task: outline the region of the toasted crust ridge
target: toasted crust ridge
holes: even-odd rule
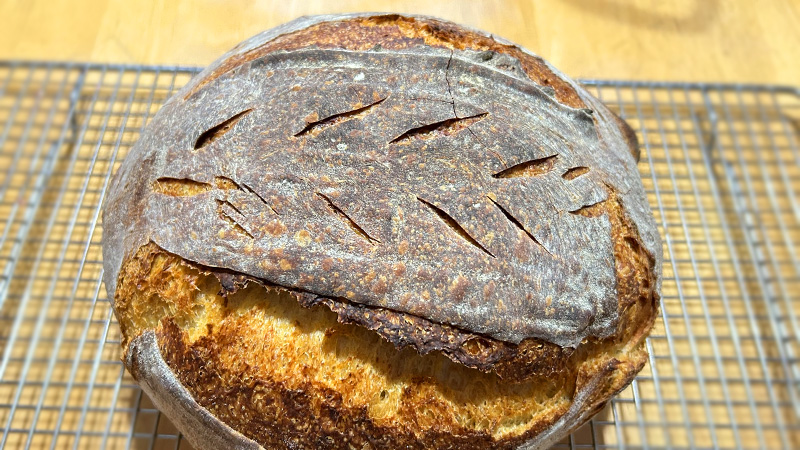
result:
[[[599,408],[611,395],[626,385],[646,361],[643,338],[649,328],[647,314],[652,315],[652,298],[628,306],[631,322],[617,341],[579,347],[567,361],[570,368],[557,375],[562,382],[542,387],[555,377],[544,371],[526,382],[510,383],[492,374],[482,374],[434,354],[423,356],[407,349],[398,351],[361,326],[337,323],[337,316],[322,305],[304,309],[293,293],[242,282],[236,290],[219,276],[149,244],[124,265],[115,310],[122,326],[131,373],[131,351],[139,337],[155,331],[161,353],[176,378],[198,404],[242,434],[268,448],[346,448],[336,446],[375,437],[374,449],[400,442],[415,448],[462,448],[469,443],[477,448],[516,448],[529,440],[544,439],[541,435],[561,437],[546,430],[558,422],[563,429],[577,424],[563,417],[580,417],[576,403]],[[280,405],[252,401],[259,392],[262,398],[282,398]],[[355,436],[343,435],[344,430],[357,430]],[[340,422],[326,422],[328,416],[339,418]],[[290,423],[275,418],[292,416]],[[291,412],[279,409],[291,404]],[[282,372],[269,365],[283,366]]]
[[[515,45],[487,34],[432,17],[392,14],[367,13],[335,16],[318,16],[299,19],[294,23],[288,24],[286,32],[260,39],[256,45],[237,47],[240,51],[224,56],[214,64],[210,72],[201,77],[201,81],[190,85],[183,95],[187,100],[205,85],[238,66],[276,51],[288,51],[312,47],[327,49],[368,50],[377,47],[387,50],[401,50],[424,45],[435,48],[470,50],[485,52],[488,58],[493,52],[508,55],[520,61],[524,74],[537,84],[552,88],[557,99],[567,105],[577,108],[584,108],[585,104],[573,87],[562,79],[542,58],[527,52]]]

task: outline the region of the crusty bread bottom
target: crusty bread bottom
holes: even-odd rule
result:
[[[400,444],[415,448],[477,448],[512,447],[547,428],[568,410],[577,388],[600,372],[607,372],[607,381],[595,391],[597,409],[615,392],[624,387],[641,368],[647,356],[643,339],[650,327],[641,325],[653,315],[646,302],[631,305],[623,320],[632,319],[630,330],[590,349],[580,346],[571,368],[555,376],[536,376],[526,382],[514,383],[460,365],[437,353],[421,356],[409,348],[398,350],[373,332],[354,325],[338,324],[336,315],[325,307],[303,308],[290,292],[253,283],[226,297],[216,276],[149,243],[123,266],[116,296],[116,311],[123,333],[123,347],[146,329],[155,329],[164,359],[200,405],[238,431],[268,448],[398,448]]]

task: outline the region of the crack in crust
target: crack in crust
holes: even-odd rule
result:
[[[205,85],[241,65],[278,50],[289,51],[313,46],[323,49],[369,50],[378,47],[383,50],[399,50],[421,46],[464,50],[468,49],[480,52],[484,60],[493,58],[495,54],[509,55],[519,61],[526,77],[539,85],[552,90],[556,99],[563,104],[581,109],[586,106],[573,87],[563,80],[549,68],[542,58],[526,53],[516,46],[498,42],[492,38],[450,23],[431,18],[411,17],[390,14],[370,17],[357,17],[339,21],[323,22],[298,31],[282,35],[242,54],[233,55],[185,94],[184,99],[189,99]]]
[[[653,288],[655,262],[643,248],[614,193],[606,204],[617,232],[615,241],[616,265],[621,316],[618,332],[608,339],[587,341],[573,350],[529,339],[516,346],[391,311],[354,305],[341,299],[324,299],[312,294],[293,291],[299,311],[322,304],[335,313],[339,322],[356,324],[373,331],[397,347],[412,346],[418,354],[398,354],[397,358],[413,360],[414,367],[429,364],[425,352],[441,353],[463,366],[492,371],[506,382],[543,384],[544,380],[573,380],[549,395],[564,395],[581,402],[579,412],[555,403],[547,408],[548,413],[523,427],[502,434],[447,421],[441,426],[431,426],[454,412],[448,407],[433,400],[417,403],[430,387],[424,377],[411,382],[402,395],[409,401],[389,421],[376,416],[369,403],[355,402],[347,389],[360,389],[343,378],[344,390],[326,388],[311,380],[303,364],[289,370],[305,382],[293,386],[265,375],[263,370],[237,358],[222,357],[226,351],[254,353],[257,336],[209,323],[205,329],[191,331],[192,318],[198,314],[196,292],[210,289],[192,271],[211,274],[218,281],[216,291],[230,310],[223,317],[236,317],[235,295],[250,285],[264,282],[230,270],[201,267],[163,251],[152,243],[143,247],[123,265],[115,298],[115,310],[123,332],[123,346],[127,348],[132,338],[151,328],[157,331],[161,352],[172,370],[198,403],[219,419],[266,448],[319,448],[323,449],[394,448],[401,444],[408,448],[516,448],[527,440],[547,442],[553,426],[565,427],[557,436],[578,425],[577,416],[586,418],[603,407],[606,401],[629,383],[647,360],[644,340],[654,322],[658,300]],[[344,332],[330,329],[325,332],[326,338]],[[495,376],[476,373],[472,378]],[[434,422],[426,414],[435,414]],[[375,345],[365,342],[358,347]]]

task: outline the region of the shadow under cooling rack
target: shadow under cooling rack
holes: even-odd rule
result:
[[[584,85],[632,125],[642,145],[641,175],[664,240],[665,259],[662,310],[649,342],[650,362],[633,383],[591,421],[557,446],[563,448],[765,448],[800,448],[800,262],[800,96],[796,89],[785,87],[602,81],[583,81]],[[100,205],[111,176],[158,107],[197,72],[195,68],[16,62],[0,62],[0,444],[1,448],[189,448],[168,420],[161,416],[120,364],[119,332],[102,285]]]

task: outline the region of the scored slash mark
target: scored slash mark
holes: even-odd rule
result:
[[[218,212],[221,218],[230,224],[235,231],[246,235],[252,239],[256,237],[235,219],[237,218],[224,209],[230,208],[244,218],[244,214],[229,201],[225,200],[215,199],[218,206]]]
[[[242,183],[241,186],[242,187],[249,192],[258,198],[260,201],[277,215],[281,215],[273,206],[266,201],[266,199],[259,194],[252,188],[249,185]]]
[[[439,136],[450,136],[466,129],[471,132],[469,126],[482,120],[488,113],[484,112],[466,117],[456,117],[409,129],[399,136],[391,140],[389,144],[416,139],[428,139]],[[364,117],[374,108],[386,100],[388,96],[365,106],[341,113],[335,114],[320,120],[309,123],[293,136],[315,135],[328,128],[344,122]],[[514,165],[492,175],[495,178],[507,178],[537,176],[548,173],[553,170],[558,156],[554,154]],[[249,109],[237,114],[202,133],[194,144],[195,150],[207,146],[231,130],[244,116],[253,110]],[[428,207],[449,227],[468,242],[493,258],[496,257],[473,237],[453,218],[444,211],[431,203],[417,197],[419,201]],[[328,207],[357,234],[372,244],[381,242],[372,237],[329,198],[323,194],[315,193],[326,201]],[[227,200],[217,200],[221,216],[230,223],[236,230],[254,238],[252,234],[239,224],[224,208],[229,208],[243,217],[242,212]],[[180,180],[183,185],[181,191],[191,191],[177,193],[169,183],[171,179],[161,179],[168,187],[159,186],[164,192],[173,195],[191,195],[209,188],[209,184],[201,183],[193,186],[185,180]],[[488,198],[514,226],[521,230],[535,243],[552,256],[552,253],[534,236],[507,210],[497,202]],[[591,217],[599,214],[599,204],[584,206],[569,213]],[[241,185],[230,180],[237,188],[248,192],[256,197],[276,214],[281,215],[264,198],[247,185]],[[571,180],[587,173],[589,168],[580,166],[571,168],[562,174],[563,179]],[[452,53],[445,72],[448,92],[452,100],[454,116],[456,111],[448,74],[452,59]]]
[[[377,101],[360,108],[341,113],[335,114],[320,120],[308,123],[303,129],[294,135],[294,137],[299,137],[307,134],[313,136],[325,129],[338,124],[351,120],[361,118],[368,114],[372,108],[376,107],[388,98],[388,96]]]
[[[590,168],[583,166],[574,167],[569,169],[563,174],[562,173],[562,178],[568,180],[572,180],[589,172]]]
[[[322,193],[316,192],[316,195],[320,197],[326,201],[328,207],[357,234],[372,244],[380,243],[380,241],[372,237],[351,218],[341,209],[333,203],[331,199]]]
[[[230,178],[222,176],[217,176],[215,179],[215,184],[218,189],[230,189],[231,187],[242,192],[248,192],[254,196],[277,215],[280,215],[276,209],[270,204],[259,194],[249,186],[243,183],[240,183]]]
[[[495,178],[505,178],[526,177],[543,175],[549,172],[554,168],[558,155],[554,154],[549,156],[523,162],[510,167],[492,175]]]
[[[465,230],[457,221],[444,211],[435,205],[417,196],[418,201],[419,201],[426,206],[433,212],[449,227],[456,233],[472,245],[476,247],[491,257],[497,258],[490,252]]]
[[[554,255],[534,236],[523,226],[521,222],[517,219],[507,210],[501,205],[497,202],[491,198],[487,196],[487,197],[504,215],[508,220],[514,224],[517,228],[521,230],[535,243],[539,246],[545,251],[552,256]]]
[[[152,187],[153,191],[158,193],[175,197],[190,197],[210,190],[212,186],[208,183],[202,182],[186,178],[181,179],[168,177],[161,177],[154,181]]]
[[[194,150],[198,150],[210,144],[221,137],[233,128],[239,120],[240,120],[248,113],[252,112],[252,108],[241,112],[233,116],[219,124],[203,132],[197,139],[194,145]]]
[[[592,204],[582,206],[579,208],[568,212],[569,213],[586,217],[598,217],[607,212],[603,206],[608,199],[602,200]]]
[[[399,136],[390,141],[390,144],[413,139],[429,139],[433,137],[442,135],[447,136],[458,133],[464,129],[468,129],[469,126],[483,119],[483,118],[489,114],[485,112],[471,116],[462,118],[453,118],[414,128],[408,130]]]

